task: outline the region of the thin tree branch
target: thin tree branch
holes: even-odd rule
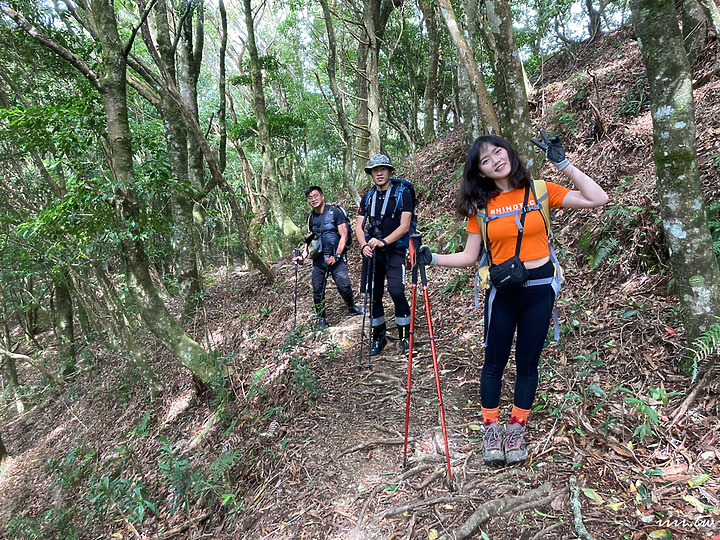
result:
[[[150,12],[153,8],[157,0],[150,0],[149,4],[145,8],[140,18],[137,23],[132,29],[129,37],[127,42],[123,48],[122,52],[123,56],[127,58],[129,54],[136,36],[141,26],[145,23]]]
[[[24,31],[31,37],[52,51],[72,65],[86,77],[96,89],[100,90],[101,86],[101,80],[98,74],[93,71],[79,56],[65,48],[40,32],[28,21],[19,13],[7,6],[2,6],[0,8],[5,15],[9,17]]]

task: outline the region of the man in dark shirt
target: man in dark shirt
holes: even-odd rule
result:
[[[371,356],[379,354],[386,345],[386,321],[382,300],[386,278],[388,291],[394,303],[395,319],[404,353],[408,353],[409,347],[410,308],[405,295],[405,259],[407,244],[400,245],[409,231],[412,217],[412,198],[409,189],[399,189],[398,181],[391,181],[391,175],[395,170],[387,156],[378,153],[371,158],[365,172],[371,175],[374,185],[362,198],[355,229],[363,256],[363,281],[361,285],[361,292],[366,292],[368,268],[374,258],[373,304],[371,310]],[[398,192],[400,199],[398,204]]]
[[[305,195],[312,210],[308,219],[308,238],[319,239],[320,253],[313,259],[312,278],[313,298],[319,321],[318,326],[323,329],[328,326],[325,307],[325,290],[328,274],[332,275],[334,281],[341,296],[345,302],[351,315],[363,314],[362,308],[355,305],[348,269],[343,253],[349,239],[346,216],[338,207],[325,204],[325,200],[322,190],[319,186],[310,186],[305,191]],[[310,255],[309,242],[306,242],[301,255],[292,260],[301,264]]]

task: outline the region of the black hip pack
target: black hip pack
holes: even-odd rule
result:
[[[524,227],[524,223],[526,212],[523,212],[520,218],[520,225],[516,245],[515,255],[502,263],[498,264],[491,264],[489,268],[490,281],[496,289],[498,294],[505,294],[516,290],[524,286],[528,279],[528,271],[521,260],[519,256]],[[526,186],[524,196],[523,208],[527,208],[529,197],[529,186]]]

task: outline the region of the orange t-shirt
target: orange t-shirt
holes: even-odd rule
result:
[[[518,230],[515,214],[491,220],[488,224],[487,231],[493,264],[499,264],[515,255]],[[520,252],[520,259],[524,261],[536,260],[549,255],[547,232],[541,211],[537,210],[526,214]],[[490,216],[518,209],[522,206],[524,198],[524,188],[519,188],[514,190],[497,195],[488,202],[488,215]],[[552,208],[560,208],[565,197],[570,190],[555,183],[546,182],[550,206]],[[477,219],[474,213],[469,216],[466,231],[472,233],[481,234]],[[530,190],[528,206],[535,205],[534,197]],[[517,214],[518,220],[522,214]]]

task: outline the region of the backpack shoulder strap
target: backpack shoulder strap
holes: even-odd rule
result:
[[[549,196],[546,182],[541,180],[532,180],[531,186],[536,203],[541,205],[540,209],[545,223],[548,234],[550,234],[551,228],[551,218]]]
[[[485,218],[487,215],[487,206],[481,210],[475,207],[475,216],[480,232],[484,248],[486,252],[489,252],[487,240],[487,222]]]

